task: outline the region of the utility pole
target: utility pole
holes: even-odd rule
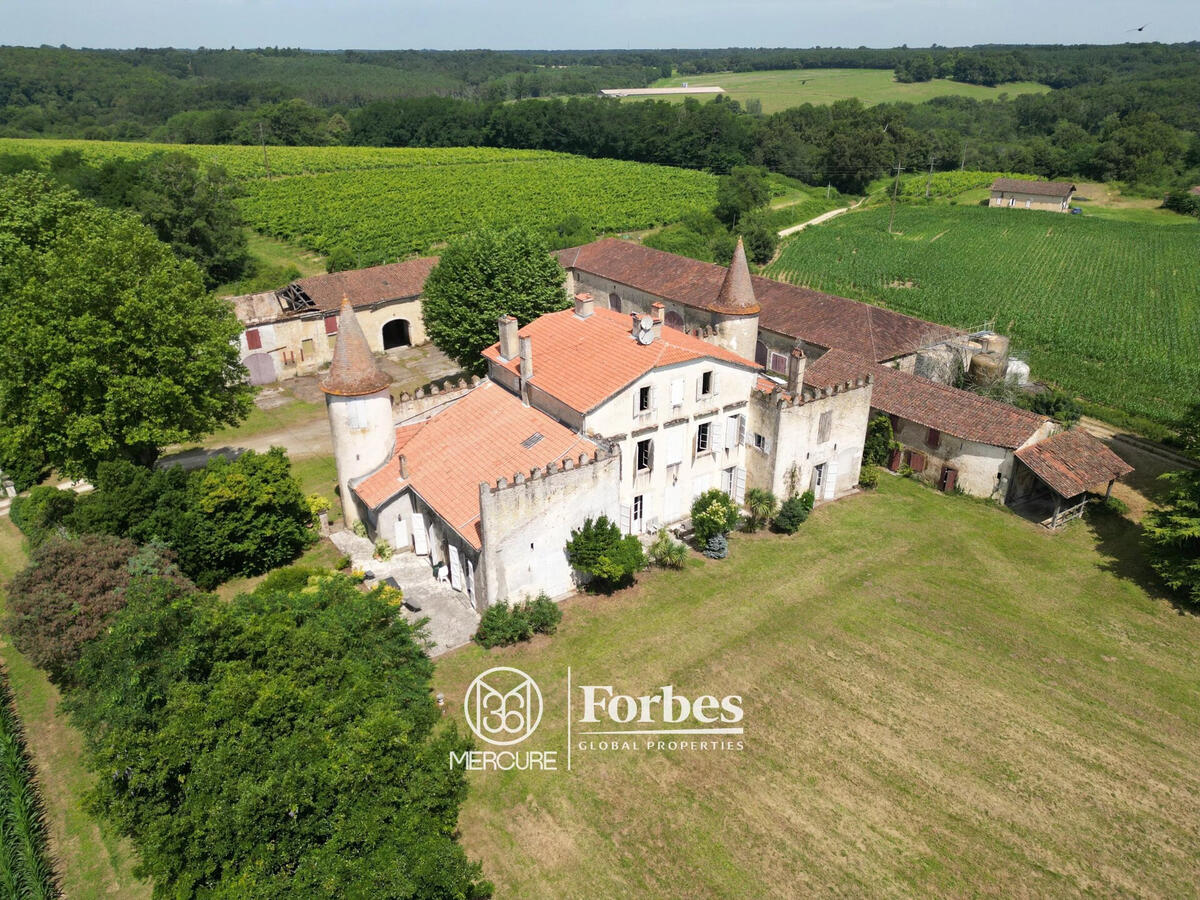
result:
[[[827,201],[830,197],[831,189],[831,182],[827,182],[827,190],[826,197]]]
[[[965,160],[967,145],[964,139],[962,147],[962,156],[960,164],[960,171],[965,170]]]
[[[925,192],[925,199],[929,201],[932,175],[935,158],[931,152],[929,163],[929,168]]]
[[[259,121],[258,126],[260,137],[260,145],[261,143],[264,159],[264,164],[267,177],[269,178],[271,174],[265,142],[264,129],[262,121]]]
[[[891,210],[889,218],[888,234],[894,233],[893,228],[895,208],[898,192],[899,174],[905,169],[901,164],[902,160],[898,156],[895,168],[895,178],[891,203]]]

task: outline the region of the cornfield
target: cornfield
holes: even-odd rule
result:
[[[1200,395],[1200,226],[1164,226],[1019,210],[905,205],[897,210],[894,236],[887,233],[887,208],[851,214],[807,230],[787,244],[768,274],[783,280],[871,302],[912,315],[968,329],[990,322],[1013,338],[1014,350],[1026,354],[1037,378],[1053,381],[1085,398],[1164,422],[1176,420]]]
[[[23,730],[17,715],[6,671],[0,667],[0,892],[5,897],[20,900],[45,900],[61,896],[48,853],[45,817],[31,762],[25,743]]]

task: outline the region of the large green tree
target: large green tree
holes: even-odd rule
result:
[[[567,308],[571,304],[564,290],[565,271],[549,253],[541,237],[531,230],[515,228],[507,231],[483,230],[459,238],[446,250],[426,281],[423,314],[427,333],[436,346],[467,370],[481,372],[486,369],[480,353],[497,340],[497,319],[504,314],[514,315],[522,326],[547,313]]]
[[[432,665],[412,628],[383,588],[365,595],[345,576],[326,575],[299,589],[276,580],[227,604],[202,594],[182,597],[152,579],[137,580],[103,639],[87,644],[79,669],[80,685],[67,698],[75,721],[85,734],[97,780],[95,804],[139,849],[142,873],[155,879],[156,896],[227,898],[479,898],[491,890],[455,840],[458,810],[467,790],[463,771],[449,767],[449,752],[466,750],[466,740],[442,721],[431,691]]]
[[[1146,546],[1152,566],[1169,587],[1195,604],[1200,604],[1200,469],[1169,473],[1163,477],[1171,481],[1173,488],[1159,508],[1152,510],[1147,517],[1145,527]]]
[[[165,445],[194,439],[245,417],[252,393],[238,359],[236,339],[241,329],[229,304],[207,294],[197,266],[180,260],[154,234],[130,215],[98,207],[30,172],[0,180],[0,360],[0,462],[34,456],[70,476],[91,476],[102,460],[121,458],[152,465]]]

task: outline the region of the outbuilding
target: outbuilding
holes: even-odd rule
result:
[[[989,206],[994,207],[1033,209],[1060,212],[1067,212],[1070,207],[1070,201],[1077,187],[1073,184],[1062,182],[1050,182],[1005,178],[998,178],[992,183]]]

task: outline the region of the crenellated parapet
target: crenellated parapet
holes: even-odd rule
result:
[[[825,387],[804,386],[802,390],[793,394],[788,392],[780,385],[767,390],[756,387],[751,394],[756,400],[774,405],[780,408],[797,406],[867,387],[873,384],[874,377],[871,373],[864,376]]]
[[[462,377],[457,379],[449,378],[431,382],[417,389],[413,393],[403,392],[399,396],[393,410],[396,421],[404,421],[435,407],[459,398],[483,382],[481,376],[473,376],[469,379]]]
[[[577,456],[569,456],[547,462],[545,466],[536,467],[527,472],[515,472],[511,478],[500,478],[494,485],[486,482],[480,482],[480,491],[494,494],[521,488],[531,483],[550,480],[568,473],[576,472],[620,457],[618,448],[599,445],[593,453],[582,453]]]

